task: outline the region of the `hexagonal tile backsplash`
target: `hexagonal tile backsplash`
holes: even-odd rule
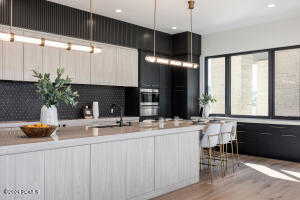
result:
[[[25,82],[5,81],[0,81],[0,121],[39,120],[40,116],[40,111],[42,104],[41,99],[37,93],[34,83]],[[72,119],[83,118],[82,110],[87,104],[90,108],[93,101],[99,101],[99,111],[101,117],[109,117],[114,115],[110,114],[109,109],[110,105],[113,103],[120,105],[124,107],[125,105],[125,88],[121,87],[102,86],[86,85],[72,85],[73,89],[78,91],[80,96],[78,100],[79,102],[76,107],[68,106],[64,104],[58,105],[59,119]]]

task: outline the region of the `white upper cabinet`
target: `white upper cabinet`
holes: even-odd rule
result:
[[[44,200],[44,193],[45,189],[44,184],[44,152],[35,152],[31,153],[27,153],[23,154],[11,155],[0,156],[0,200],[22,199],[39,200]],[[31,194],[27,194],[25,198],[25,196],[21,194],[13,194],[9,195],[4,193],[5,189],[10,190],[16,191],[21,190],[28,191],[32,190],[34,192]]]
[[[5,80],[11,80],[22,81],[23,79],[23,51],[23,43],[13,42],[3,42],[3,77],[1,77]],[[12,31],[16,34],[22,35],[24,31],[14,30]],[[2,29],[2,31],[6,32],[10,32],[9,29]]]
[[[116,77],[117,57],[117,47],[112,46],[108,45],[101,45],[100,48],[102,48],[102,53],[96,54],[92,54],[91,57],[91,69],[92,73],[91,74],[91,80],[92,84],[103,85],[117,85],[116,81]]]
[[[50,73],[52,81],[53,80],[54,80],[56,76],[56,72],[58,67],[60,67],[61,63],[60,61],[61,57],[61,49],[52,47],[47,47],[45,46],[43,50],[44,50],[43,55],[43,64],[44,72],[46,73]],[[60,37],[58,37],[48,34],[47,34],[43,36],[47,39],[56,41],[60,41]]]
[[[117,77],[117,85],[121,86],[138,87],[138,53],[136,49],[123,48],[119,47],[121,48],[118,48],[118,58]]]
[[[126,48],[122,48],[109,45],[102,45],[103,52],[100,54],[93,54],[91,64],[91,84],[104,85],[127,86],[134,87],[138,87],[138,54],[137,50]]]
[[[72,79],[72,83],[83,84],[90,84],[91,80],[91,53],[78,51],[74,51],[62,50],[61,61],[61,65],[65,70],[66,74]],[[64,38],[62,40],[65,42],[70,42],[73,44],[79,45],[90,46],[88,42],[80,40]]]
[[[38,45],[32,44],[28,44],[24,43],[24,81],[36,81],[36,78],[33,77],[33,70],[35,70],[41,73],[45,72],[44,71],[43,66],[43,51],[44,47]],[[43,35],[34,32],[28,31],[24,31],[24,36],[27,36],[37,38],[41,38],[42,36]]]
[[[65,75],[68,75],[72,79],[72,83],[79,84],[85,84],[132,87],[138,87],[138,53],[136,49],[115,46],[98,43],[95,43],[95,47],[102,48],[102,53],[92,54],[87,52],[83,52],[72,50],[71,51],[47,46],[43,47],[38,45],[25,43],[0,41],[0,80],[33,81],[37,81],[33,76],[33,69],[41,73],[50,73],[52,81],[56,78],[57,69],[61,67],[65,69]],[[88,46],[90,45],[89,41],[66,37],[51,34],[32,31],[28,30],[14,29],[13,32],[19,35],[23,35],[36,38],[43,38],[54,41],[60,41],[66,43],[70,42],[73,44]],[[10,32],[6,26],[0,26],[0,30],[4,32]]]

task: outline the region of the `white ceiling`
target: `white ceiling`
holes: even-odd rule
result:
[[[194,9],[193,32],[201,34],[206,34],[257,24],[264,23],[297,16],[300,16],[300,0],[196,0],[196,8]],[[93,5],[95,13],[120,20],[149,28],[153,28],[153,14],[154,0],[93,0]],[[158,29],[164,32],[171,33],[176,33],[189,30],[189,12],[187,8],[187,0],[157,0],[158,4],[157,23]],[[89,11],[89,0],[50,0],[50,1],[62,4],[83,10]],[[268,4],[272,3],[277,6],[273,8],[268,8]],[[116,13],[115,9],[122,9],[123,13]],[[178,28],[175,30],[170,28],[174,26]]]

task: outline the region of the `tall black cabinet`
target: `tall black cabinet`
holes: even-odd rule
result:
[[[171,66],[161,65],[160,70],[160,116],[167,118],[173,117],[172,106],[172,68]]]
[[[173,115],[178,116],[182,118],[189,118],[192,116],[199,114],[199,105],[198,101],[199,95],[199,69],[178,68],[174,68],[173,71]],[[181,60],[190,61],[191,55],[191,36],[190,32],[186,32],[173,35],[173,58]],[[201,54],[201,36],[193,33],[193,62],[199,63],[199,58]]]
[[[172,117],[172,67],[169,66],[152,63],[146,62],[144,58],[148,55],[153,55],[153,53],[152,52],[140,51],[139,56],[139,84],[140,88],[146,88],[159,89],[160,91],[160,100],[159,104],[160,110],[159,115],[162,117]],[[159,56],[168,57],[170,56],[160,55]]]
[[[194,115],[198,115],[199,111],[199,106],[198,102],[199,94],[199,69],[191,69],[146,62],[144,58],[148,55],[153,55],[153,52],[145,50],[139,50],[139,88],[147,88],[160,89],[160,116],[164,117],[168,117],[178,116],[182,118],[189,118]],[[171,48],[170,52],[165,50],[157,53],[157,56],[168,58],[172,58],[186,61],[190,61],[190,53],[191,35],[188,31],[180,34],[171,35],[171,47],[170,44],[170,39],[166,39],[166,37],[159,37],[158,41],[166,41],[163,43],[157,43],[157,45],[164,46],[165,49]],[[201,53],[201,36],[193,33],[193,62],[199,63],[199,57]]]

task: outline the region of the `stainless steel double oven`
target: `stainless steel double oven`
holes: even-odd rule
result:
[[[159,95],[160,97],[159,89],[155,89],[141,88],[140,91],[140,116],[143,117],[150,117],[157,118],[159,114]]]

